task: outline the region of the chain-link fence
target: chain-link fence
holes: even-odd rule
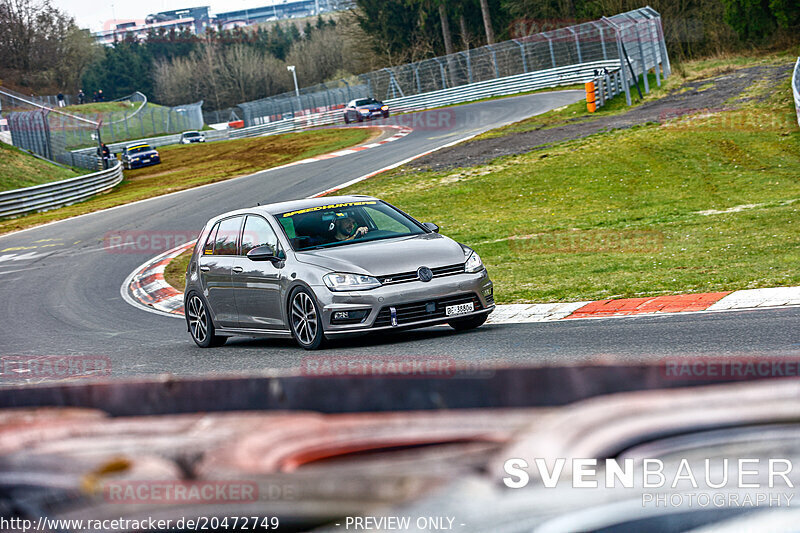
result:
[[[29,151],[57,163],[94,170],[98,168],[97,158],[92,155],[73,154],[68,151],[68,144],[83,143],[87,146],[98,146],[97,133],[99,124],[93,120],[63,112],[53,108],[47,107],[38,102],[29,100],[18,93],[0,88],[0,113],[7,119],[12,143],[16,147]]]
[[[125,102],[116,109],[111,105],[98,111],[97,103],[87,105],[86,109],[94,111],[79,115],[65,112],[45,105],[38,101],[30,100],[18,93],[0,88],[0,110],[7,119],[12,142],[15,146],[32,152],[59,163],[93,170],[98,168],[98,159],[92,151],[102,142],[111,143],[175,133],[188,130],[198,130],[203,127],[202,102],[169,108],[150,104],[142,93],[135,93],[125,98]],[[80,148],[89,148],[93,150],[76,152]]]
[[[594,21],[417,62],[382,69],[332,83],[320,84],[300,90],[299,96],[293,92],[239,104],[246,128],[288,118],[338,109],[351,99],[369,96],[382,100],[391,100],[523,74],[616,59],[625,70],[623,76],[629,105],[630,95],[627,89],[636,77],[643,76],[645,91],[650,92],[646,72],[655,69],[658,85],[662,76],[668,76],[670,72],[660,15],[649,7]]]

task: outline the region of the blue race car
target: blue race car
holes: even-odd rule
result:
[[[371,98],[355,99],[348,103],[344,111],[344,119],[345,123],[356,122],[361,122],[366,119],[377,118],[381,117],[385,118],[389,118],[389,107],[382,102]]]
[[[121,158],[124,168],[131,169],[157,164],[161,162],[159,153],[148,144],[139,143],[126,146],[121,153]]]

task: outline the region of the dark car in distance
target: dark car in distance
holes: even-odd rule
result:
[[[344,111],[344,119],[345,123],[356,122],[360,122],[374,118],[389,118],[389,107],[382,102],[371,98],[354,99],[348,103]]]
[[[158,164],[161,162],[159,152],[147,144],[141,143],[137,143],[125,147],[121,153],[121,160],[124,168],[131,169]]]

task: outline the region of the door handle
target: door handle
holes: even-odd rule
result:
[[[208,266],[200,266],[200,271],[205,272],[206,272],[210,271],[210,267]]]
[[[236,266],[232,269],[234,273],[239,273],[243,272],[243,267],[239,266]]]

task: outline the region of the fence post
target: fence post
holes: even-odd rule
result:
[[[601,20],[610,25],[615,32],[615,36],[620,64],[619,72],[621,76],[621,80],[626,97],[626,102],[629,107],[632,103],[630,92],[630,84],[628,80],[626,60],[625,54],[623,50],[621,31],[619,27],[609,19],[604,16]]]
[[[553,44],[551,39],[548,34],[544,33],[541,35],[544,35],[548,42],[552,65],[553,68],[556,68],[556,60],[555,58]]]
[[[470,48],[465,51],[461,53],[465,55],[467,63],[468,77],[470,85],[473,81],[473,78],[471,66],[470,55]]]
[[[578,34],[574,30],[572,27],[567,27],[567,31],[568,30],[573,34],[576,46],[576,48],[578,59],[578,64],[583,63]]]
[[[650,49],[653,53],[654,61],[654,68],[656,76],[657,85],[661,87],[661,65],[663,62],[660,51],[660,46],[657,44],[658,40],[658,35],[653,23],[652,16],[645,10],[638,11],[647,19],[648,37],[647,41]]]
[[[497,62],[497,58],[496,51],[493,46],[494,45],[488,44],[486,46],[492,54],[494,70],[495,74],[495,79],[499,79],[499,71]]]
[[[445,70],[439,57],[435,57],[434,59],[437,63],[439,65],[441,77],[442,79],[442,85],[443,89],[446,89],[447,87]]]
[[[521,57],[523,65],[523,73],[527,73],[528,71],[524,45],[515,39],[513,39],[513,42],[517,44],[520,48]]]

